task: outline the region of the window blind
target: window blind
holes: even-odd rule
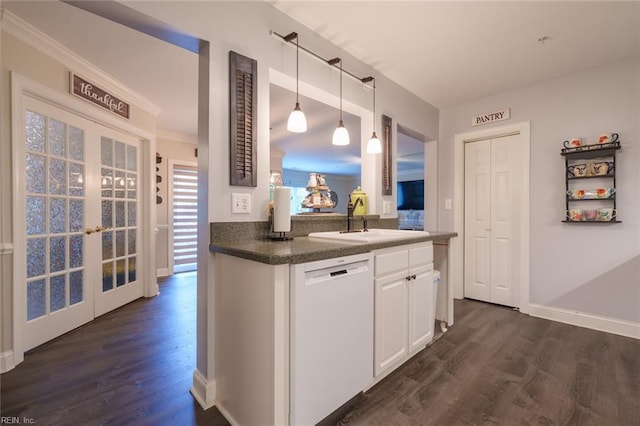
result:
[[[175,164],[173,168],[172,176],[173,216],[173,251],[174,273],[196,270],[197,264],[197,168],[192,166],[182,165]]]

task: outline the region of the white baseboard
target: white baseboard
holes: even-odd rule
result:
[[[14,351],[10,350],[2,353],[0,353],[0,373],[4,373],[9,371],[15,368],[13,352]]]
[[[230,415],[230,414],[222,404],[216,404],[216,407],[229,423],[233,426],[240,426],[240,423],[236,421],[234,417]]]
[[[633,338],[640,339],[640,324],[632,322],[604,317],[580,312],[567,310],[559,308],[546,306],[535,304],[529,304],[529,315],[533,316],[578,326]]]
[[[160,268],[162,269],[157,269],[156,277],[166,277],[170,275],[172,275],[171,274],[168,268]]]
[[[203,409],[206,410],[214,406],[216,401],[216,384],[215,380],[209,381],[196,370],[193,372],[193,385],[190,391],[193,396]]]

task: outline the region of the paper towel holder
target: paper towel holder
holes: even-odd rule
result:
[[[274,241],[287,241],[295,239],[291,236],[287,235],[289,233],[285,232],[275,232],[274,229],[274,210],[272,207],[270,210],[269,220],[270,224],[270,234],[269,238]],[[292,227],[289,228],[292,229]],[[291,222],[292,224],[292,219]]]

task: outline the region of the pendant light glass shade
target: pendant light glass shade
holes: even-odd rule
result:
[[[287,130],[291,132],[298,133],[302,133],[307,131],[307,121],[305,116],[300,107],[299,100],[299,39],[297,33],[292,33],[291,36],[295,36],[296,42],[296,103],[294,109],[291,113],[288,120],[287,125]]]
[[[381,142],[378,138],[375,131],[374,131],[367,145],[367,153],[372,154],[378,154],[382,152],[382,146]]]
[[[287,128],[288,131],[296,133],[302,133],[307,131],[307,122],[306,118],[304,114],[301,110],[298,102],[296,102],[295,108],[291,113],[288,119]]]
[[[350,141],[349,134],[341,119],[338,126],[334,131],[332,139],[332,145],[342,146],[349,145]]]
[[[350,139],[348,131],[344,125],[342,117],[342,73],[343,75],[342,66],[342,62],[339,58],[340,66],[340,118],[338,126],[334,131],[332,139],[332,145],[343,146],[350,144]]]

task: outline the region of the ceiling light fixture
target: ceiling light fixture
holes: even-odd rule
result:
[[[370,76],[362,79],[362,82],[365,83],[373,81],[373,132],[371,137],[368,142],[366,151],[370,154],[378,154],[382,152],[382,146],[381,142],[378,138],[375,129],[376,116],[375,109],[375,99],[376,91],[375,78]]]
[[[299,38],[297,32],[293,32],[283,38],[288,42],[291,42],[295,37],[296,43],[296,104],[288,119],[287,126],[288,131],[296,133],[302,133],[307,131],[307,121],[305,116],[300,107],[299,100]]]
[[[339,123],[333,134],[332,141],[333,145],[341,146],[348,145],[350,142],[349,134],[343,122],[342,115],[342,76],[343,72],[342,67],[342,62],[341,58],[335,58],[328,61],[329,65],[334,65],[339,62],[340,66],[340,118]]]

